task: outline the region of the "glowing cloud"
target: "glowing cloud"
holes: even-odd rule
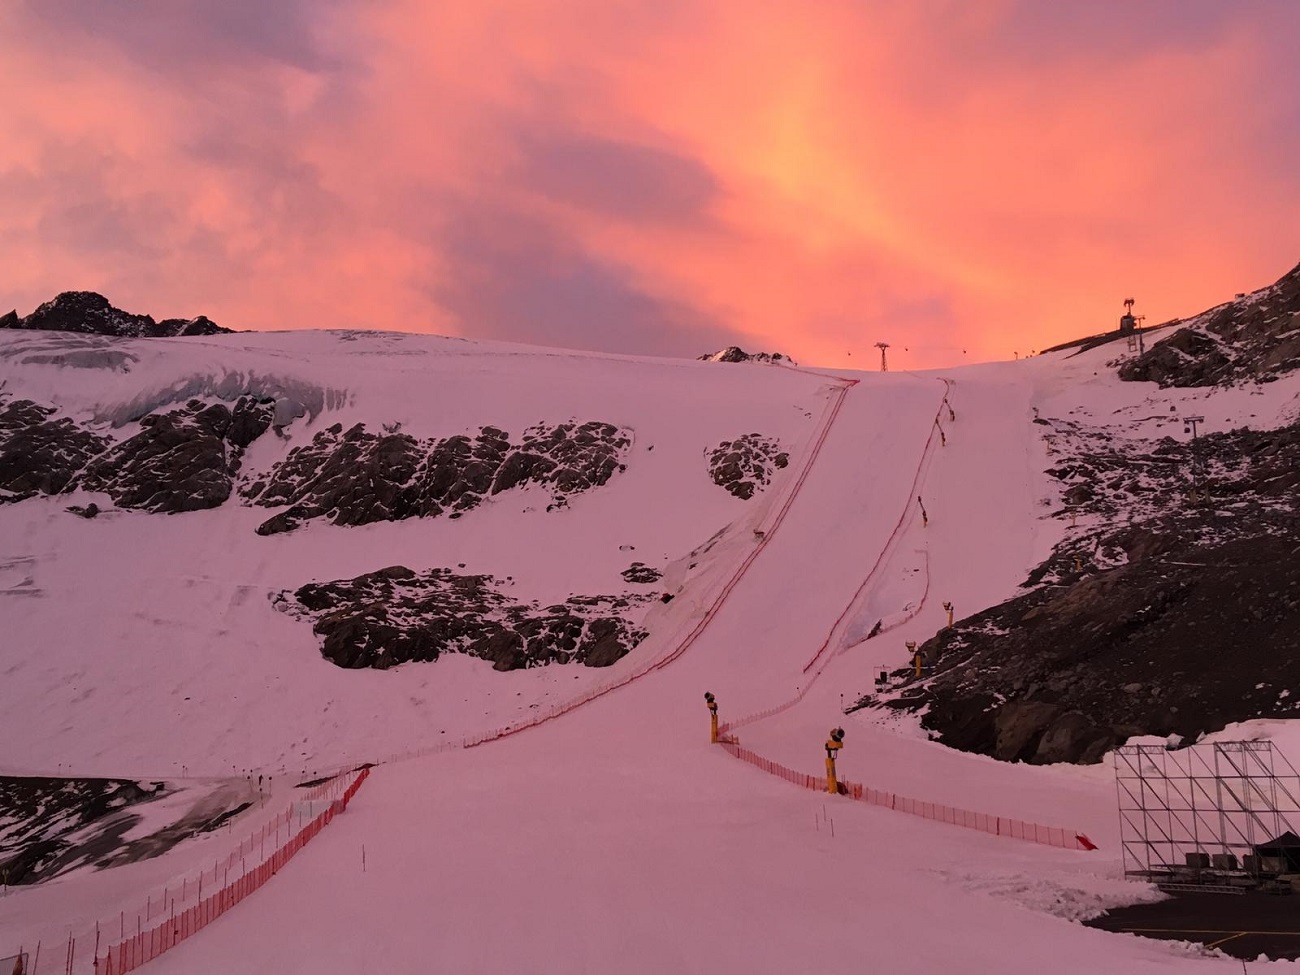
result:
[[[1132,293],[1152,321],[1189,313],[1276,277],[1298,260],[1300,191],[1291,174],[1300,151],[1300,68],[1286,47],[1300,28],[1300,9],[1288,2],[980,3],[593,2],[524,5],[503,0],[166,3],[150,0],[109,8],[95,0],[33,0],[0,11],[0,268],[0,303],[25,311],[61,289],[95,288],[122,305],[163,315],[207,314],[235,328],[370,327],[439,331],[617,351],[690,356],[732,341],[826,363],[869,366],[872,342],[892,341],[899,365],[922,367],[1023,353],[1111,325]]]

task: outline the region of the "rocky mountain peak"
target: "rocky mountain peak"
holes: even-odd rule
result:
[[[769,363],[786,362],[792,364],[796,364],[791,358],[780,353],[748,353],[737,346],[730,346],[722,350],[699,356],[699,361],[734,362],[760,362]]]
[[[205,316],[188,319],[174,318],[156,322],[151,316],[132,314],[116,307],[104,296],[91,291],[71,291],[61,293],[53,299],[42,304],[28,316],[20,318],[15,310],[0,318],[0,328],[59,331],[120,337],[167,337],[185,335],[212,335],[232,331],[217,325]]]

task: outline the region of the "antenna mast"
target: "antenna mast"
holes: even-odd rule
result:
[[[888,371],[886,355],[886,351],[890,344],[884,341],[875,343],[875,346],[881,350],[881,371],[884,372]]]

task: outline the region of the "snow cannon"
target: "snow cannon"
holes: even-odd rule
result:
[[[916,641],[906,641],[905,645],[909,654],[913,669],[913,674],[914,678],[918,679],[922,676],[924,661],[924,653],[920,650]]]
[[[836,775],[835,761],[837,752],[842,748],[842,744],[845,733],[843,728],[833,728],[825,744],[826,754],[827,784],[827,791],[832,794],[839,794],[839,785]]]
[[[705,700],[710,712],[711,728],[711,735],[710,739],[711,743],[718,743],[718,706],[714,695],[710,692],[705,692]]]

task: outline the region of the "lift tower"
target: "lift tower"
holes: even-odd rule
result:
[[[886,351],[890,344],[886,342],[878,342],[874,345],[881,350],[881,371],[883,372],[888,371],[887,366]]]

